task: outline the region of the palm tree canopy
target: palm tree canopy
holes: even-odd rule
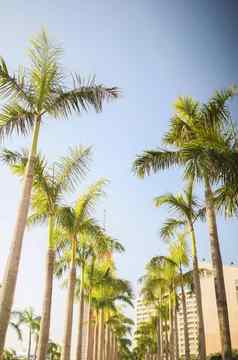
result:
[[[175,109],[175,121],[173,117],[169,129],[164,138],[165,144],[172,148],[145,151],[137,157],[133,165],[133,169],[136,174],[141,177],[175,166],[183,166],[185,169],[185,178],[201,179],[208,174],[210,181],[226,183],[228,181],[236,182],[238,178],[237,163],[238,156],[237,147],[237,137],[234,125],[231,120],[230,113],[226,103],[237,93],[236,89],[230,89],[218,92],[211,98],[207,104],[198,104],[189,98],[179,98],[177,106]]]
[[[36,118],[40,119],[43,115],[48,115],[57,119],[62,117],[69,118],[72,113],[76,112],[80,114],[92,107],[98,112],[102,110],[102,105],[103,101],[117,98],[119,95],[119,90],[115,87],[106,87],[100,84],[96,84],[94,76],[85,81],[77,74],[71,76],[71,84],[64,73],[61,63],[62,49],[51,42],[48,37],[47,33],[43,30],[31,41],[31,46],[29,50],[30,64],[28,68],[20,67],[16,74],[10,74],[8,67],[3,58],[0,59],[0,96],[8,99],[2,109],[0,115],[0,135],[2,138],[13,133],[26,135],[32,131]]]

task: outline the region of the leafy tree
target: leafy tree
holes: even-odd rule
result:
[[[206,359],[206,346],[204,325],[200,283],[198,262],[196,234],[195,233],[194,224],[198,219],[202,219],[204,216],[204,210],[196,198],[193,194],[193,181],[191,178],[183,194],[175,194],[169,193],[155,198],[155,205],[158,207],[165,205],[173,212],[174,217],[169,217],[165,222],[161,229],[160,234],[163,239],[170,239],[174,236],[176,228],[183,226],[189,231],[191,237],[192,243],[193,274],[193,282],[195,290],[199,321],[199,339],[200,359]]]
[[[6,98],[0,114],[0,136],[4,138],[15,133],[19,135],[26,135],[31,134],[32,138],[32,143],[28,158],[26,170],[24,176],[23,188],[15,227],[13,237],[11,249],[4,274],[0,300],[0,354],[3,353],[7,328],[13,302],[21,253],[23,236],[26,224],[31,194],[34,164],[37,153],[37,149],[40,129],[43,120],[48,117],[58,119],[63,117],[67,119],[74,113],[80,114],[92,107],[98,112],[102,110],[103,101],[117,98],[119,93],[117,88],[113,87],[107,87],[96,84],[93,78],[84,83],[79,75],[72,76],[72,86],[66,81],[66,77],[62,70],[60,59],[63,50],[54,45],[50,42],[46,33],[43,31],[31,41],[30,56],[30,64],[28,68],[19,68],[18,74],[10,74],[8,67],[2,58],[0,62],[0,96]],[[41,352],[39,360],[44,360],[44,352]]]
[[[64,337],[62,351],[62,360],[70,360],[72,330],[73,314],[73,308],[76,274],[76,264],[77,248],[82,246],[83,247],[87,246],[87,238],[92,237],[96,239],[99,238],[99,235],[103,236],[102,232],[99,226],[96,225],[94,219],[90,218],[92,211],[95,208],[96,202],[103,194],[103,188],[106,182],[103,178],[88,188],[86,192],[78,197],[74,207],[62,207],[59,211],[58,221],[59,225],[58,232],[62,230],[67,242],[67,251],[70,251],[70,267],[68,287],[68,295],[66,311],[66,317]]]
[[[14,315],[17,319],[17,324],[19,328],[22,325],[27,327],[28,329],[28,342],[27,359],[30,360],[31,358],[32,337],[32,336],[35,331],[39,326],[40,317],[37,314],[36,316],[32,307],[29,307],[29,308],[22,311],[16,311],[15,310]]]
[[[227,106],[228,100],[236,94],[236,89],[232,88],[224,91],[218,92],[209,100],[207,104],[200,104],[189,98],[179,98],[176,104],[175,114],[171,121],[169,129],[164,138],[164,143],[172,148],[160,150],[145,151],[142,155],[138,156],[134,164],[134,169],[138,176],[143,177],[150,174],[151,171],[155,172],[176,166],[183,166],[185,169],[185,177],[194,177],[194,179],[202,181],[204,187],[206,210],[206,215],[209,232],[213,268],[215,274],[214,279],[222,349],[223,359],[228,360],[232,360],[231,340],[226,296],[222,262],[216,220],[214,197],[211,184],[219,182],[224,185],[237,179],[237,137],[231,122],[230,112]]]
[[[33,189],[31,198],[31,214],[28,219],[28,224],[31,225],[48,223],[48,245],[46,267],[46,272],[45,287],[43,301],[42,314],[39,337],[38,354],[40,358],[46,353],[49,336],[51,308],[53,285],[53,276],[55,256],[56,250],[59,245],[60,241],[64,240],[59,232],[56,231],[56,223],[61,208],[63,196],[68,192],[73,191],[79,182],[85,175],[88,168],[88,164],[90,157],[90,148],[76,147],[70,149],[68,156],[61,158],[51,167],[42,156],[38,156],[35,161],[33,183]],[[22,176],[26,167],[28,157],[26,152],[21,153],[5,150],[2,155],[2,159],[9,164],[15,173]]]

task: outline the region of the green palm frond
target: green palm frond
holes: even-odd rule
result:
[[[78,219],[77,221],[79,225],[85,217],[90,217],[95,208],[97,200],[100,198],[106,195],[103,189],[108,182],[106,179],[102,178],[102,179],[98,180],[95,184],[91,185],[88,189],[84,194],[80,196],[76,202],[75,208],[75,212]]]
[[[177,213],[184,217],[184,215],[189,216],[190,212],[190,207],[189,209],[188,205],[181,194],[177,194],[175,195],[171,193],[168,193],[157,197],[154,199],[156,207],[160,207],[163,205],[167,205],[172,211]]]
[[[187,267],[189,264],[189,253],[186,237],[187,234],[183,232],[184,233],[177,233],[176,236],[176,240],[171,243],[169,249],[169,254],[171,258],[177,265],[178,267],[183,266]]]
[[[138,155],[133,165],[133,172],[139,177],[143,178],[147,175],[150,175],[151,172],[158,172],[156,171],[167,169],[173,166],[177,166],[182,163],[182,159],[179,151],[156,150],[144,151],[142,155]]]
[[[214,203],[217,209],[223,212],[224,212],[225,216],[228,217],[237,216],[238,212],[238,188],[237,183],[235,184],[226,184],[223,186],[217,189],[214,194]]]
[[[62,49],[54,45],[49,39],[45,31],[43,29],[40,33],[31,40],[31,47],[29,51],[31,61],[30,76],[30,80],[34,90],[34,99],[38,112],[44,111],[54,92],[62,85],[63,76],[60,64],[60,58],[62,54]]]
[[[2,108],[0,112],[0,138],[4,138],[11,135],[14,131],[18,134],[27,135],[32,132],[34,125],[34,120],[35,122],[34,116],[31,111],[29,111],[25,108],[19,104],[15,103],[11,103],[9,104],[5,104]]]
[[[27,224],[29,228],[33,226],[40,225],[45,225],[47,222],[48,217],[47,216],[46,212],[42,212],[42,213],[37,212],[32,214],[28,217]]]
[[[89,147],[86,148],[81,146],[77,146],[69,149],[69,154],[61,158],[55,163],[54,167],[55,175],[54,173],[55,180],[58,185],[62,191],[74,191],[79,181],[84,178],[88,170],[88,165],[91,159],[91,148]]]
[[[110,88],[104,87],[106,86],[96,84],[94,77],[90,79],[86,82],[82,80],[80,76],[77,74],[72,76],[72,80],[73,84],[72,89],[68,91],[61,88],[56,89],[55,94],[53,98],[49,103],[46,110],[50,114],[56,118],[64,117],[67,118],[75,111],[80,114],[82,110],[87,111],[92,105],[97,112],[102,111],[102,104],[104,100],[110,100],[118,98],[120,93],[118,88],[114,87]]]
[[[161,227],[160,231],[160,235],[163,240],[168,240],[175,236],[175,232],[179,227],[184,226],[186,225],[186,221],[177,219],[175,218],[167,218]]]
[[[28,106],[32,106],[32,98],[31,100],[29,85],[26,84],[25,75],[25,71],[23,68],[19,68],[18,75],[13,74],[13,75],[10,74],[7,65],[2,57],[0,57],[0,96],[10,98],[11,101],[15,101],[17,100],[25,102]]]

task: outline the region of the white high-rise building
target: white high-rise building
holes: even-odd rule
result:
[[[138,328],[141,323],[146,322],[155,314],[155,309],[153,305],[145,305],[145,304],[141,297],[138,297],[136,301],[136,328]]]

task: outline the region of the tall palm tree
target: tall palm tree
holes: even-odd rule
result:
[[[188,252],[184,234],[181,234],[177,235],[177,240],[170,245],[170,250],[169,255],[170,259],[174,262],[175,266],[177,266],[179,273],[179,281],[181,289],[182,302],[183,310],[184,329],[185,351],[185,359],[188,360],[190,359],[190,353],[189,336],[188,327],[187,314],[186,301],[185,288],[184,290],[185,285],[183,269],[184,265],[186,268],[189,264]]]
[[[45,117],[52,117],[58,119],[62,117],[69,118],[71,114],[75,112],[80,114],[92,107],[97,111],[101,111],[103,101],[117,98],[119,93],[117,88],[113,87],[109,88],[95,84],[94,78],[85,83],[81,79],[79,75],[72,76],[72,81],[73,85],[70,88],[65,79],[60,62],[60,58],[62,50],[51,44],[45,32],[43,30],[39,35],[32,40],[30,51],[30,67],[26,69],[20,68],[17,74],[10,74],[7,65],[3,59],[0,60],[0,96],[6,97],[7,99],[0,113],[0,136],[4,138],[15,133],[25,135],[32,134],[32,142],[24,177],[22,194],[17,215],[16,225],[14,231],[11,249],[4,274],[0,299],[0,356],[3,351],[8,323],[13,302],[21,253],[22,243],[29,208],[32,184],[34,163],[37,152],[37,148],[41,124]]]
[[[73,323],[73,308],[75,287],[76,275],[76,265],[77,247],[84,247],[85,240],[90,236],[97,238],[99,234],[102,235],[102,230],[94,222],[90,217],[98,199],[104,194],[103,188],[106,182],[103,178],[91,186],[89,188],[86,192],[78,197],[74,207],[64,207],[59,210],[58,222],[59,224],[59,231],[63,230],[65,236],[68,241],[67,251],[70,251],[70,267],[68,287],[68,294],[66,312],[66,316],[64,336],[61,358],[64,360],[69,360],[71,351],[72,321]]]
[[[175,194],[169,193],[155,198],[155,205],[159,207],[166,204],[176,217],[168,218],[162,227],[160,233],[163,239],[168,239],[172,237],[176,228],[180,226],[185,226],[190,233],[192,244],[193,274],[193,281],[195,290],[198,313],[199,341],[199,356],[200,360],[206,360],[206,344],[203,314],[199,273],[197,250],[197,244],[194,226],[194,222],[203,217],[204,212],[199,203],[193,194],[193,181],[190,180],[183,194]]]
[[[32,337],[32,336],[38,326],[40,318],[39,316],[35,315],[34,311],[32,307],[29,307],[29,308],[22,311],[16,311],[14,312],[14,316],[17,317],[18,321],[18,326],[24,325],[25,326],[28,328],[28,340],[27,355],[27,359],[30,360],[31,358]]]
[[[181,166],[185,167],[185,176],[202,180],[204,186],[204,190],[206,203],[206,215],[209,234],[213,268],[215,274],[214,279],[220,334],[223,359],[228,360],[232,360],[232,351],[228,312],[222,262],[216,220],[214,197],[212,189],[212,184],[219,181],[224,185],[232,178],[237,178],[237,137],[230,123],[230,115],[227,105],[227,101],[236,94],[233,88],[224,91],[218,92],[211,98],[207,104],[201,105],[190,98],[179,98],[176,104],[176,111],[174,116],[171,121],[169,130],[164,138],[165,145],[172,146],[173,149],[145,151],[142,155],[138,156],[134,164],[135,172],[141,177],[148,175],[151,171],[156,172],[175,166]]]
[[[91,290],[91,300],[92,306],[96,309],[98,316],[98,330],[97,359],[104,359],[105,341],[105,329],[106,325],[109,320],[110,314],[115,311],[116,307],[115,302],[125,303],[132,306],[132,291],[129,283],[122,279],[116,277],[111,268],[107,268],[108,261],[104,261],[102,264],[102,258],[97,265],[94,275],[93,287]]]
[[[58,244],[59,239],[63,240],[62,235],[56,231],[55,224],[61,208],[62,197],[69,191],[73,191],[78,183],[85,175],[88,168],[88,164],[90,157],[90,148],[76,147],[70,149],[68,156],[61,158],[51,167],[42,156],[36,157],[33,180],[33,189],[31,203],[32,212],[28,220],[28,225],[43,224],[47,221],[48,229],[48,245],[46,267],[46,274],[44,295],[43,300],[42,313],[39,337],[38,354],[38,359],[45,359],[49,336],[51,308],[53,284],[53,277],[55,254]],[[2,155],[2,159],[9,164],[14,172],[22,176],[27,165],[27,153],[13,152],[6,149]]]
[[[169,326],[166,318],[165,325],[165,340],[166,344],[165,349],[166,359],[168,359],[170,353],[170,358],[174,360],[174,333],[173,326],[174,318],[173,313],[175,294],[175,288],[176,268],[173,262],[162,256],[157,256],[152,258],[146,266],[146,273],[144,277],[142,277],[143,284],[142,293],[146,301],[148,301],[148,294],[151,298],[151,292],[154,298],[159,304],[161,311],[161,306],[166,304],[168,310],[168,314]],[[169,329],[169,335],[170,339],[168,339],[168,327]]]

